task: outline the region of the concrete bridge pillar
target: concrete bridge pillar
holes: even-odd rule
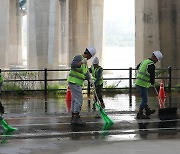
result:
[[[28,52],[28,68],[31,69],[42,69],[46,68],[51,69],[57,69],[58,67],[59,51],[60,25],[59,12],[60,11],[59,6],[59,0],[29,0],[31,1],[27,1],[28,11],[27,9],[28,21],[28,48],[27,46]]]
[[[95,46],[97,51],[96,57],[97,55],[100,60],[101,61],[102,61],[103,47],[103,20],[104,8],[103,10],[104,6],[104,0],[92,0],[90,6],[90,28],[91,26],[90,31],[90,43],[88,44],[91,44]]]
[[[136,54],[136,64],[138,64],[142,59],[146,58],[150,55],[153,50],[161,50],[164,56],[164,57],[161,63],[161,67],[166,68],[169,66],[173,66],[175,68],[179,68],[180,64],[179,57],[180,59],[180,52],[179,54],[180,46],[180,29],[179,31],[180,23],[180,1],[168,0],[150,0],[152,1],[144,0],[136,0],[135,2],[136,14],[136,48],[135,46]]]
[[[54,69],[58,68],[58,65],[65,65],[69,66],[72,59],[75,55],[84,53],[86,47],[90,45],[94,45],[97,49],[99,58],[101,59],[103,34],[103,0],[46,0],[32,0],[27,2],[28,28],[28,68],[33,69],[41,69],[45,68]]]
[[[7,69],[18,65],[22,65],[22,54],[21,49],[22,45],[21,36],[21,17],[19,9],[18,0],[9,0],[3,1],[5,0],[0,0],[0,24],[0,56],[0,67],[3,69]]]
[[[9,5],[10,1],[9,0],[3,1],[5,0],[0,0],[0,20],[1,18],[0,23],[0,52],[0,65],[1,69],[9,68],[8,67],[8,60],[9,56],[8,58],[9,48]]]
[[[180,56],[180,28],[179,30],[180,24],[180,1],[176,0],[159,0],[158,2],[159,22],[160,40],[160,47],[164,54],[164,59],[162,62],[162,66],[165,67],[171,66],[175,68],[179,68],[180,66],[180,60],[179,62]]]
[[[82,54],[87,46],[92,45],[96,47],[97,51],[97,55],[101,57],[99,57],[101,60],[102,53],[101,55],[102,50],[103,34],[103,8],[104,0],[95,0],[97,1],[91,0],[69,0],[69,50],[68,61],[69,65],[73,57],[77,54]]]
[[[136,0],[135,3],[135,11],[136,25],[135,32],[136,30],[135,49],[135,61],[136,65],[140,63],[143,59],[150,57],[153,51],[156,50],[160,50],[159,35],[159,25],[158,10],[158,6],[157,1],[159,0],[149,0],[151,1],[143,0]]]
[[[10,0],[9,13],[10,11],[9,24],[10,22],[9,33],[10,36],[9,41],[9,46],[10,44],[9,51],[9,62],[10,68],[19,68],[20,65],[21,67],[23,63],[22,60],[22,15],[19,8],[19,0]]]

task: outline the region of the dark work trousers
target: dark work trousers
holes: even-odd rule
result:
[[[99,85],[96,85],[95,88],[98,98],[101,103],[105,103],[104,102],[102,98],[102,96],[103,84]],[[95,101],[97,101],[97,98],[95,96]]]

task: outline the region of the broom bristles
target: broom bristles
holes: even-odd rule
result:
[[[105,123],[111,124],[115,124],[114,123],[108,116],[105,112],[101,107],[99,104],[100,103],[95,102],[95,105],[96,107],[99,111]]]

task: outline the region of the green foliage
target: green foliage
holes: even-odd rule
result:
[[[19,86],[21,85],[17,85],[12,83],[5,83],[3,86],[3,90],[12,91],[21,90],[23,89]]]
[[[60,89],[62,87],[58,84],[48,84],[47,89],[49,90],[53,90]]]
[[[180,92],[180,84],[177,84],[174,89],[173,87],[171,90],[175,92]]]
[[[156,78],[167,77],[168,75],[168,70],[156,70],[155,74]]]
[[[47,89],[51,91],[48,93],[51,93],[59,95],[59,94],[63,94],[67,91],[65,90],[57,90],[60,89],[67,89],[67,85],[63,84],[48,84],[48,85]]]
[[[6,83],[4,84],[3,85],[3,91],[13,91],[13,93],[20,94],[20,95],[25,94],[25,90],[24,92],[23,89],[19,86],[21,85],[17,85],[13,83]]]

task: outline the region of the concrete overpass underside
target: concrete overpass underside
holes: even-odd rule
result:
[[[27,28],[27,51],[28,55],[27,64],[27,69],[42,69],[46,68],[51,69],[57,69],[61,65],[69,66],[70,62],[74,55],[83,53],[87,45],[94,45],[98,50],[97,56],[101,59],[103,52],[103,10],[104,0],[26,0]],[[135,0],[136,35],[135,38],[135,60],[137,65],[141,60],[150,56],[153,50],[161,50],[164,56],[164,57],[159,67],[166,67],[171,66],[177,68],[179,67],[180,63],[179,59],[180,55],[179,51],[180,47],[180,29],[178,28],[180,24],[180,0],[153,0],[149,1],[145,0]],[[0,29],[0,67],[3,69],[8,69],[13,65],[22,65],[22,21],[23,12],[19,5],[19,0],[0,0],[0,19],[1,24]]]

